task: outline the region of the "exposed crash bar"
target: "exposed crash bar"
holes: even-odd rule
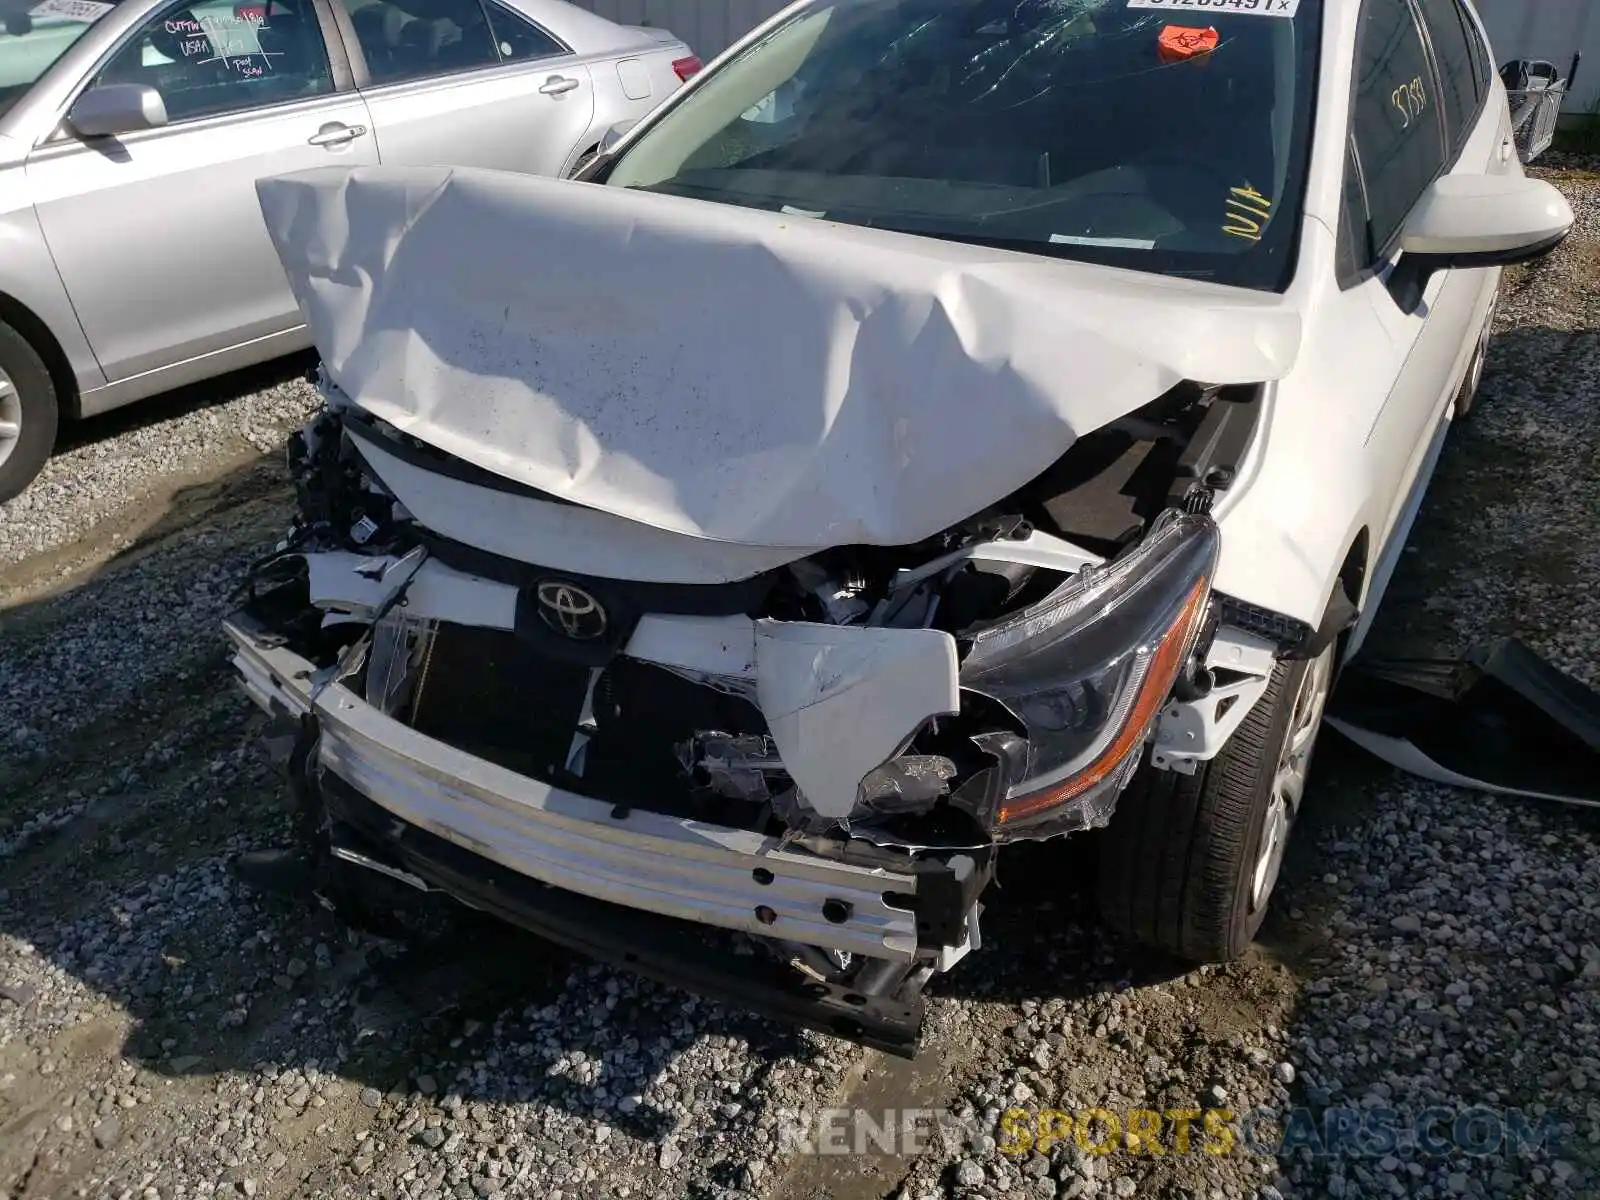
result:
[[[393,815],[530,878],[592,897],[663,915],[875,957],[909,961],[917,945],[916,917],[884,902],[885,893],[916,894],[916,875],[826,861],[778,847],[778,838],[633,809],[620,816],[617,807],[542,784],[431,739],[380,713],[337,683],[316,697],[320,763]],[[253,685],[249,691],[270,712],[289,714],[308,711],[313,665],[236,621],[224,624],[240,670]],[[829,920],[830,915],[849,910],[847,921]]]

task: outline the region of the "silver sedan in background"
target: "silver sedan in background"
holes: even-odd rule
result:
[[[310,345],[296,302],[263,225],[253,184],[259,178],[327,164],[468,165],[563,176],[615,127],[640,118],[701,67],[687,46],[665,30],[623,26],[555,0],[0,0],[0,450],[0,502],[18,493],[47,460],[60,416],[87,416]]]

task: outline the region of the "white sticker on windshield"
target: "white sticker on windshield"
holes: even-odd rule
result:
[[[43,0],[29,9],[29,15],[33,17],[57,16],[91,24],[113,10],[114,5],[93,0]]]
[[[1126,7],[1133,9],[1142,9],[1213,14],[1228,14],[1232,13],[1287,18],[1291,18],[1296,15],[1300,0],[1126,0]]]
[[[1153,249],[1156,244],[1155,239],[1146,239],[1119,237],[1100,237],[1051,234],[1048,241],[1055,244],[1071,244],[1102,247],[1147,250]]]

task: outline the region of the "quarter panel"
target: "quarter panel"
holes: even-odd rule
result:
[[[578,155],[599,143],[613,125],[626,120],[641,120],[683,86],[670,66],[674,60],[690,53],[681,44],[674,48],[629,56],[625,59],[590,64],[595,87],[595,106],[590,127],[577,142],[568,170],[575,166]],[[627,96],[619,73],[622,61],[638,63],[647,74],[650,84],[650,95],[636,99]]]

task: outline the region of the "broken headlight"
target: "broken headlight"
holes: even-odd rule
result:
[[[1003,704],[1026,728],[1026,745],[1002,756],[1013,765],[996,818],[1001,835],[1045,823],[1072,828],[1102,824],[1138,762],[1140,749],[1194,647],[1203,625],[1220,543],[1219,531],[1209,517],[1174,513],[1162,519],[1141,544],[1104,567],[1086,568],[1038,603],[976,635],[961,668],[961,685]]]

